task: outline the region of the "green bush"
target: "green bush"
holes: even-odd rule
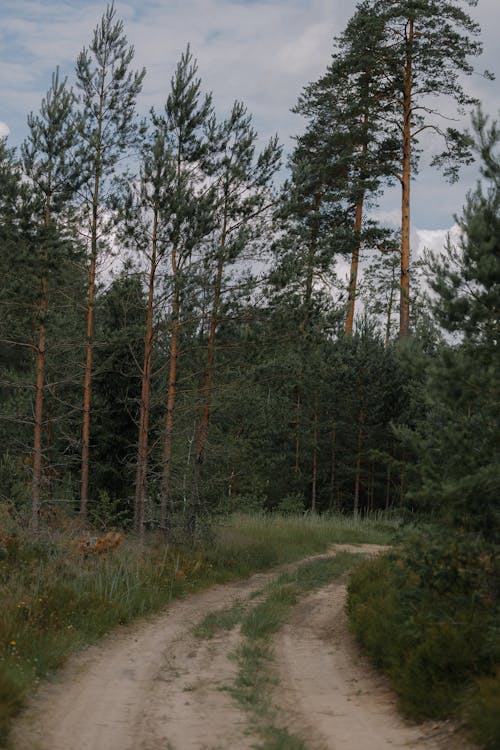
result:
[[[478,679],[464,701],[463,710],[463,718],[470,729],[473,737],[486,750],[497,750],[500,745],[500,670],[492,677],[486,677]]]
[[[349,586],[348,609],[352,629],[377,665],[386,671],[391,678],[405,713],[413,719],[444,718],[462,712],[467,716],[473,717],[478,735],[477,725],[488,724],[487,733],[494,735],[493,720],[487,718],[495,713],[495,692],[489,681],[500,664],[500,643],[498,627],[500,612],[500,560],[498,547],[458,534],[445,536],[441,533],[428,532],[414,537],[399,549],[377,559],[360,563],[353,575]],[[485,705],[483,721],[479,708],[473,711],[469,706],[481,704]],[[482,679],[487,679],[483,687],[471,692],[471,685],[483,685]],[[496,733],[496,741],[500,747],[500,733]]]

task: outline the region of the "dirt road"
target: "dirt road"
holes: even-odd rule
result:
[[[248,726],[248,716],[223,688],[234,681],[237,665],[228,657],[240,641],[238,630],[222,631],[209,640],[195,638],[191,628],[208,613],[229,607],[236,599],[245,600],[275,576],[276,572],[257,575],[246,581],[220,586],[173,603],[164,614],[124,629],[72,659],[52,683],[43,684],[12,732],[14,750],[248,750],[259,745],[259,739]],[[400,748],[435,750],[450,746],[446,727],[428,727],[425,732],[405,724],[396,713],[393,695],[362,659],[346,628],[344,611],[345,589],[339,582],[303,598],[293,610],[289,621],[275,639],[275,669],[281,681],[274,694],[281,721],[303,738],[309,750],[382,750]],[[375,551],[373,545],[354,548],[360,552]],[[460,747],[454,737],[454,750]]]

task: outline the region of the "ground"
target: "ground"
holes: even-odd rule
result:
[[[217,631],[211,639],[195,637],[194,628],[208,613],[229,608],[236,600],[244,602],[277,576],[275,571],[245,581],[219,586],[172,603],[163,614],[116,632],[101,643],[70,659],[54,680],[41,686],[12,732],[13,750],[246,750],[264,746],[248,713],[233,698],[229,689],[236,677],[237,665],[232,655],[242,639],[238,628]],[[279,724],[303,740],[306,750],[386,750],[400,748],[423,750],[465,750],[469,747],[448,724],[410,725],[397,713],[396,700],[385,680],[371,668],[348,631],[345,613],[345,581],[337,581],[301,598],[282,629],[273,638],[273,660],[269,668],[277,679],[270,698]],[[377,551],[373,545],[359,545],[354,551],[368,553]]]

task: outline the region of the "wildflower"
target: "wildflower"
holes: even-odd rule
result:
[[[12,646],[16,646],[16,642],[15,640],[11,640],[9,645]]]

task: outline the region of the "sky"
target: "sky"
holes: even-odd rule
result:
[[[254,125],[264,141],[277,132],[287,152],[293,147],[293,136],[301,132],[304,123],[291,111],[303,86],[321,76],[329,63],[335,35],[340,34],[356,6],[356,0],[115,0],[117,15],[123,20],[127,37],[135,49],[135,66],[146,68],[147,74],[138,104],[141,114],[146,114],[152,105],[159,110],[164,104],[175,65],[188,42],[197,61],[204,88],[213,92],[216,109],[220,115],[226,114],[235,99],[243,101],[254,118]],[[30,111],[38,111],[57,64],[70,83],[74,81],[74,62],[82,47],[89,44],[93,31],[105,8],[105,3],[83,0],[0,0],[0,135],[8,135],[9,145],[18,147],[27,134],[26,118]],[[412,211],[414,228],[413,242],[416,248],[439,246],[454,223],[454,216],[460,213],[467,191],[476,184],[477,170],[469,169],[463,174],[458,185],[449,186],[437,172],[426,167],[424,153],[421,172],[413,187]],[[471,15],[481,24],[484,53],[476,62],[477,71],[488,69],[500,76],[500,55],[498,43],[499,0],[479,0],[478,8],[471,8]],[[500,84],[475,75],[466,80],[467,89],[482,101],[485,112],[497,117],[500,110]],[[382,200],[379,214],[387,221],[398,222],[400,198],[397,191],[392,191]]]

